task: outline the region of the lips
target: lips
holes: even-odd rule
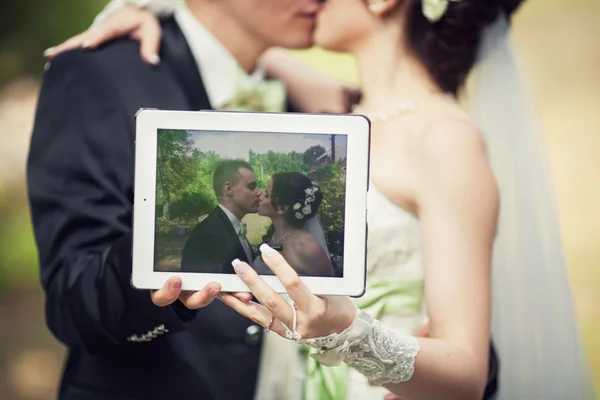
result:
[[[308,7],[300,11],[299,11],[298,15],[302,17],[309,18],[316,18],[317,15],[325,2],[324,0],[317,0]]]
[[[314,11],[308,12],[302,12],[298,13],[298,16],[302,18],[311,19],[316,19],[318,12],[318,10]]]

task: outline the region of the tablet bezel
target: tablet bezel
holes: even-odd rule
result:
[[[160,289],[168,279],[174,276],[182,277],[182,290],[200,290],[211,281],[220,283],[224,292],[249,292],[248,288],[238,276],[231,274],[213,274],[154,271],[155,221],[157,145],[158,129],[241,132],[247,132],[332,135],[338,134],[347,136],[347,150],[343,277],[300,277],[311,292],[320,295],[337,295],[360,296],[364,293],[366,274],[366,242],[367,236],[366,219],[369,159],[370,123],[366,117],[358,115],[339,115],[317,114],[210,111],[172,111],[149,109],[141,109],[136,116],[135,177],[134,187],[132,285],[139,289]],[[285,288],[276,277],[262,275],[263,280],[279,293],[286,293]]]

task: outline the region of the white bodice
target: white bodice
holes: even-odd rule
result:
[[[412,214],[389,201],[375,186],[371,185],[367,196],[369,233],[367,245],[367,282],[382,279],[400,280],[407,279],[423,279],[423,273],[420,228],[419,220]],[[295,343],[270,333],[265,339],[262,354],[258,390],[254,399],[269,400],[300,400],[305,366],[304,357],[299,354]],[[369,398],[383,398],[387,392],[385,388],[370,386],[365,377],[352,369],[348,385],[347,400],[363,400]],[[385,315],[380,319],[386,326],[399,333],[410,333],[425,321],[426,315],[423,305],[421,312],[411,315]],[[368,289],[364,296],[368,295]]]
[[[414,215],[388,200],[372,183],[367,196],[368,211],[367,215],[369,236],[367,243],[367,279],[372,276],[385,277],[414,278],[423,278],[423,270],[421,252],[421,241],[419,220]]]

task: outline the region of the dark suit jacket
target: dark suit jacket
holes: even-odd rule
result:
[[[218,301],[196,312],[190,311],[179,302],[163,308],[156,307],[151,301],[149,292],[136,290],[130,285],[132,252],[131,245],[135,125],[135,114],[141,107],[178,110],[195,110],[211,108],[193,57],[181,32],[172,18],[164,22],[160,66],[152,69],[139,58],[139,44],[130,40],[120,40],[93,51],[76,50],[57,56],[45,74],[37,110],[28,163],[28,187],[36,240],[38,245],[42,284],[46,295],[46,315],[48,328],[69,349],[59,397],[63,400],[80,400],[251,399],[256,383],[262,330]]]
[[[182,253],[181,272],[229,273],[231,274],[235,273],[231,264],[234,259],[237,258],[248,263],[252,262],[248,258],[231,222],[225,212],[218,205],[206,218],[195,227],[187,240]]]

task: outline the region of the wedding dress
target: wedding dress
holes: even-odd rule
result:
[[[356,304],[398,334],[410,334],[427,320],[423,298],[423,270],[419,221],[415,216],[389,201],[375,186],[371,184],[368,196],[368,214],[369,232],[367,266],[367,289],[364,296],[355,300]],[[263,344],[257,389],[254,399],[267,400],[311,400],[326,399],[334,392],[345,391],[345,400],[381,399],[390,391],[382,387],[371,386],[365,377],[356,371],[345,367],[330,368],[317,365],[293,342],[274,333],[265,336]],[[339,384],[327,389],[322,377],[314,376],[318,374],[337,375]],[[340,371],[345,378],[340,381]]]

